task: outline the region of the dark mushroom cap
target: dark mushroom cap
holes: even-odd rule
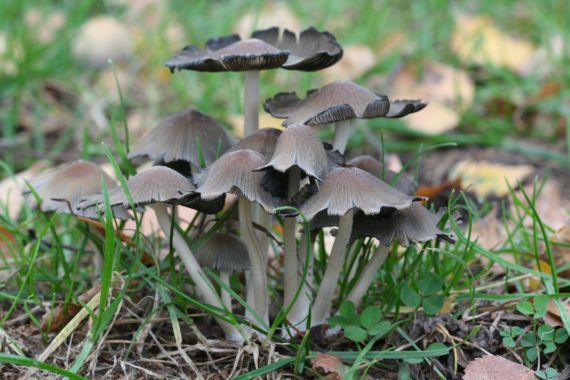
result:
[[[145,134],[128,156],[129,159],[146,156],[153,160],[165,163],[180,161],[186,161],[200,167],[199,146],[202,151],[205,162],[208,165],[231,146],[231,139],[221,125],[211,117],[197,110],[191,108],[176,113],[162,120]]]
[[[289,126],[280,136],[277,142],[274,153],[270,161],[265,165],[259,168],[259,170],[265,170],[271,168],[279,172],[284,173],[291,168],[296,166],[305,174],[318,180],[322,180],[326,174],[329,164],[327,153],[320,139],[310,127],[300,124]]]
[[[249,149],[259,153],[268,160],[273,156],[277,141],[282,132],[281,130],[274,128],[262,128],[246,137],[231,148],[228,152],[239,150]]]
[[[201,266],[226,272],[242,272],[250,269],[250,262],[247,248],[244,242],[239,238],[233,235],[225,233],[215,233],[196,253],[196,258]]]
[[[97,214],[95,210],[91,210],[83,212],[76,209],[82,199],[91,194],[101,191],[102,179],[109,188],[116,186],[116,182],[110,177],[97,165],[87,161],[82,160],[78,160],[64,165],[30,180],[30,184],[42,199],[42,203],[40,207],[43,211],[65,212],[66,213],[74,212],[80,216],[91,218],[97,218]],[[127,211],[121,208],[114,210],[116,218],[127,218]],[[25,193],[31,192],[26,189]]]
[[[298,39],[294,32],[285,29],[280,37],[280,28],[274,27],[269,29],[253,32],[252,37],[262,40],[281,50],[289,51],[290,54],[287,60],[281,67],[290,70],[314,71],[326,68],[333,65],[341,59],[343,52],[342,48],[333,35],[328,32],[319,32],[315,28],[311,27],[301,32]]]
[[[438,213],[433,213],[420,204],[414,203],[409,208],[395,211],[388,217],[384,218],[378,218],[373,216],[359,215],[355,216],[353,227],[353,238],[366,237],[373,237],[379,240],[383,245],[389,246],[395,239],[403,246],[429,241],[438,238],[454,243],[452,235],[445,233],[438,228],[438,224],[446,210],[441,209]]]
[[[252,150],[238,150],[225,154],[216,161],[205,171],[196,176],[197,182],[201,184],[197,190],[203,199],[207,200],[216,198],[226,193],[231,193],[239,196],[243,196],[253,202],[259,203],[266,211],[271,212],[278,204],[271,194],[264,190],[261,185],[263,173],[253,171],[266,163],[266,161],[262,155]]]
[[[223,199],[214,199],[210,202],[205,202],[200,199],[196,193],[195,187],[187,178],[175,171],[165,166],[153,166],[130,178],[127,182],[128,189],[135,207],[161,202],[178,205],[182,205],[202,211],[207,212],[217,212],[223,208]],[[125,207],[130,207],[129,199],[121,186],[117,186],[109,191],[109,202],[111,206],[122,205]],[[103,195],[99,194],[85,199],[79,206],[85,208],[101,205],[104,201]]]
[[[362,155],[353,158],[346,163],[348,164],[360,168],[390,184],[397,189],[407,194],[413,194],[417,189],[417,183],[405,173],[398,174],[386,168],[383,174],[385,178],[382,178],[382,163],[371,156],[367,155]],[[391,183],[396,176],[397,176],[395,183]]]
[[[166,65],[171,71],[185,69],[199,71],[215,72],[228,71],[247,71],[271,69],[280,67],[288,58],[289,52],[277,48],[265,42],[255,38],[243,40],[237,35],[233,35],[211,39],[206,42],[204,50],[193,45],[186,47],[179,53],[167,62]]]
[[[335,215],[342,216],[352,209],[362,210],[366,214],[379,214],[383,208],[408,209],[413,201],[423,199],[417,197],[409,196],[391,187],[376,177],[356,167],[339,167],[332,170],[324,180],[318,192],[309,198],[301,205],[300,210],[310,221],[319,211],[327,210],[327,215]]]
[[[427,105],[419,100],[398,100],[391,102],[386,95],[379,95],[351,81],[338,81],[329,84],[317,90],[308,91],[306,99],[302,100],[294,93],[280,93],[264,102],[264,110],[277,118],[286,118],[282,125],[301,124],[314,125],[327,124],[357,118],[367,119],[381,117],[395,118],[419,111]]]

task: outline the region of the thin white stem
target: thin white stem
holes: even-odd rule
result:
[[[259,129],[259,99],[260,95],[259,86],[259,71],[247,71],[245,74],[244,106],[244,132],[243,136],[244,138],[250,135]]]
[[[346,300],[351,301],[358,307],[372,282],[376,277],[379,268],[385,261],[388,255],[390,247],[380,244],[374,253],[372,258],[369,260],[356,283],[347,296]]]
[[[346,253],[352,230],[354,210],[350,210],[340,218],[338,231],[333,245],[325,273],[320,285],[313,307],[311,326],[321,325],[326,322],[329,316],[337,283],[342,269]]]
[[[298,268],[297,254],[296,237],[297,223],[294,217],[284,219],[284,233],[283,237],[284,249],[284,306],[287,308],[292,301],[295,293],[299,285]],[[295,166],[289,169],[288,178],[288,199],[290,200],[299,190],[301,173],[298,167]]]
[[[269,253],[270,241],[269,235],[267,234],[271,232],[273,224],[273,216],[265,211],[259,204],[253,203],[251,204],[252,210],[253,221],[266,230],[266,231],[261,230],[257,229],[255,230],[261,251],[265,253],[264,258],[266,261]]]
[[[253,228],[251,210],[251,202],[246,198],[242,196],[238,200],[239,217],[241,236],[247,246],[250,259],[251,270],[251,280],[252,292],[248,291],[248,303],[262,319],[264,323],[268,324],[268,295],[267,286],[266,261],[260,247]]]
[[[313,296],[312,291],[314,286],[313,279],[313,260],[312,243],[310,243],[308,257],[306,252],[307,246],[307,241],[309,237],[307,233],[302,233],[298,251],[298,257],[299,267],[298,271],[299,281],[302,277],[306,266],[307,266],[307,274],[304,281],[298,298],[288,317],[288,321],[300,331],[305,331],[309,326],[306,325],[310,307],[313,301]]]
[[[230,292],[223,287],[221,287],[221,297],[224,304],[228,311],[232,312],[232,307]],[[220,278],[221,282],[227,286],[229,289],[230,287],[230,277],[231,273],[226,271],[220,271]]]
[[[176,228],[172,228],[172,221],[167,209],[168,205],[161,203],[157,203],[152,206],[154,210],[159,224],[166,237],[170,237],[172,229],[172,243],[183,263],[187,271],[196,285],[204,301],[215,307],[223,308],[223,304],[215,291],[213,286],[204,273],[185,240]],[[216,318],[217,322],[223,330],[227,339],[243,343],[244,337],[236,327],[220,319]]]
[[[352,132],[351,128],[351,124],[349,120],[344,121],[336,122],[335,126],[333,144],[333,148],[337,150],[342,154],[344,154],[345,150]]]

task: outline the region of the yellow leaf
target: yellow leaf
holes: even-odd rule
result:
[[[376,65],[377,60],[373,51],[368,46],[357,44],[344,47],[344,51],[342,59],[336,64],[320,72],[324,83],[328,83],[339,80],[352,80],[358,78]]]
[[[403,119],[407,124],[409,128],[431,135],[440,134],[454,129],[459,124],[459,115],[455,110],[439,102],[430,102],[428,106],[421,111],[407,116]]]

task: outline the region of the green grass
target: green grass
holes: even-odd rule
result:
[[[200,44],[210,37],[231,33],[239,16],[264,4],[259,1],[217,2],[172,1],[156,30],[145,29],[145,20],[140,20],[142,46],[137,47],[138,62],[132,67],[136,80],[120,84],[120,102],[110,102],[103,110],[109,119],[109,130],[96,130],[81,95],[104,96],[93,91],[98,73],[74,61],[70,47],[79,25],[95,14],[110,14],[124,19],[125,10],[109,1],[36,2],[11,0],[0,4],[0,31],[6,35],[9,56],[19,68],[15,74],[0,73],[0,180],[27,168],[40,157],[56,164],[73,156],[101,162],[111,161],[123,187],[135,168],[126,160],[125,140],[136,140],[125,131],[129,111],[146,110],[143,124],[149,127],[167,114],[192,106],[224,121],[241,112],[242,75],[183,72],[165,76],[164,61],[178,49],[164,44],[166,27],[177,21],[189,42]],[[89,377],[95,353],[112,349],[104,343],[120,330],[116,322],[129,317],[140,320],[134,329],[121,331],[121,339],[128,342],[124,350],[115,347],[122,361],[139,361],[137,339],[154,326],[152,320],[167,315],[169,320],[153,350],[160,354],[159,344],[195,344],[197,340],[191,330],[205,314],[217,315],[235,324],[240,319],[193,299],[185,288],[191,281],[175,268],[177,261],[172,251],[157,266],[145,267],[140,260],[145,251],[157,258],[162,243],[157,239],[137,236],[133,247],[116,238],[112,219],[104,218],[105,240],[89,233],[84,224],[67,215],[48,215],[25,206],[18,220],[12,220],[1,210],[0,225],[14,235],[16,242],[12,257],[0,257],[0,315],[2,328],[12,334],[10,321],[18,317],[27,318],[30,327],[41,328],[41,316],[58,304],[80,303],[77,298],[98,281],[102,286],[100,305],[89,313],[92,323],[67,343],[75,348],[66,361],[53,355],[43,363],[33,359],[54,338],[54,333],[40,333],[41,344],[23,348],[25,355],[0,354],[0,363],[36,368],[52,374],[76,378]],[[451,306],[454,319],[489,302],[506,311],[513,311],[515,302],[533,297],[526,284],[530,276],[540,279],[539,291],[556,300],[565,328],[570,334],[570,318],[560,300],[569,297],[569,280],[562,275],[568,266],[556,267],[549,236],[554,232],[536,211],[535,202],[542,185],[538,182],[532,194],[512,190],[508,200],[515,206],[504,217],[509,240],[502,246],[487,251],[470,237],[470,226],[457,226],[451,215],[461,207],[476,215],[478,211],[459,195],[451,201],[447,218],[457,237],[457,244],[431,243],[405,249],[394,247],[362,305],[376,304],[392,319],[402,323],[389,338],[364,347],[343,345],[329,351],[341,358],[354,374],[361,374],[370,367],[401,370],[416,360],[428,362],[461,346],[462,342],[448,342],[431,350],[415,343],[397,351],[411,339],[406,331],[421,310],[402,305],[400,290],[404,285],[418,291],[421,272],[433,272],[446,283],[441,294]],[[332,31],[343,45],[361,43],[375,48],[398,30],[410,34],[410,45],[380,61],[357,82],[366,84],[379,74],[389,75],[405,63],[423,64],[430,61],[459,64],[447,45],[453,29],[452,16],[458,8],[490,15],[501,28],[540,45],[556,34],[569,39],[567,1],[452,2],[440,0],[416,2],[403,7],[397,2],[354,1],[350,2],[320,0],[312,2],[293,1],[290,5],[303,24]],[[478,82],[474,106],[462,114],[460,126],[452,133],[432,137],[407,129],[401,121],[372,120],[366,124],[377,137],[382,130],[384,151],[414,155],[420,146],[441,148],[447,145],[491,147],[570,168],[568,109],[570,74],[567,55],[554,62],[552,78],[521,77],[503,69],[471,70]],[[249,355],[238,378],[249,379],[276,371],[296,372],[299,377],[315,375],[310,362],[322,348],[315,345],[308,334],[301,340],[289,343],[279,342],[280,357],[267,364],[268,347],[259,348],[265,361],[255,370]],[[543,112],[566,121],[566,140],[550,132],[552,122],[517,129],[513,114],[502,115],[492,112],[494,101],[533,97],[548,80],[562,84],[559,93],[527,108],[533,112]],[[280,91],[304,92],[321,84],[319,74],[275,71],[262,73],[262,100]],[[32,6],[44,12],[63,11],[67,22],[49,45],[39,44],[21,19]],[[48,79],[70,92],[74,100],[65,110],[70,116],[68,125],[53,136],[43,133],[42,125],[57,110],[46,98],[45,83]],[[362,271],[363,260],[354,255],[347,263],[340,280],[340,294],[345,296],[353,285],[349,273]],[[105,253],[105,265],[99,279],[94,277],[90,260],[99,248]],[[316,278],[321,279],[325,266],[324,240],[317,236]],[[366,136],[359,132],[349,141],[352,148],[372,150]],[[542,245],[553,274],[546,274],[535,269]],[[207,370],[215,371],[200,352],[188,357]],[[26,130],[20,125],[24,111],[34,116]],[[192,375],[189,367],[181,368],[169,362],[176,374]],[[495,262],[505,269],[505,275],[497,278],[491,267]],[[215,357],[226,367],[234,362],[221,355]],[[489,265],[478,265],[478,257],[488,258]],[[150,307],[136,296],[152,299]],[[355,243],[369,248],[368,239]],[[216,230],[215,226],[201,239],[206,239]],[[566,363],[554,360],[559,370]],[[375,89],[386,94],[390,89]]]

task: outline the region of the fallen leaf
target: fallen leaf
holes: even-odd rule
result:
[[[464,380],[532,380],[536,379],[534,371],[524,366],[498,356],[489,356],[491,355],[475,359],[468,364],[465,370]]]
[[[534,172],[534,168],[529,165],[507,165],[499,164],[483,161],[473,161],[465,160],[458,163],[451,168],[449,175],[450,180],[460,179],[464,188],[472,191],[482,200],[489,196],[503,197],[509,194],[509,187],[514,188],[518,187],[518,182],[522,182],[529,175]]]
[[[376,50],[376,55],[379,60],[387,57],[393,54],[399,53],[401,54],[406,53],[414,47],[411,45],[409,40],[407,34],[401,31],[394,31],[386,36],[381,38],[381,42],[378,46]]]
[[[15,237],[12,232],[11,232],[6,228],[0,225],[0,257],[5,259],[9,258],[14,257],[15,250],[17,247],[17,241]]]
[[[416,195],[425,197],[430,198],[434,198],[442,193],[446,193],[452,190],[461,191],[461,180],[457,179],[453,181],[447,181],[437,185],[433,186],[424,186],[417,188]]]
[[[542,259],[539,259],[538,267],[537,264],[533,264],[533,269],[541,272],[547,274],[551,274],[552,270],[548,262]],[[527,286],[527,291],[534,292],[541,288],[541,280],[537,277],[533,276],[528,279]]]
[[[453,129],[458,125],[460,120],[459,116],[455,110],[438,102],[433,102],[421,111],[407,116],[403,120],[411,129],[430,135],[442,134]]]
[[[260,129],[265,128],[274,128],[283,130],[284,128],[282,124],[284,119],[277,119],[266,113],[259,114],[259,125]],[[228,118],[228,122],[232,128],[233,133],[234,137],[243,138],[243,125],[244,121],[242,115],[230,115]]]
[[[552,326],[557,327],[563,326],[560,309],[554,301],[553,299],[550,299],[547,308],[547,312],[543,318],[546,323]],[[565,299],[561,300],[565,308],[567,313],[570,314],[570,298]]]
[[[243,15],[238,21],[233,31],[243,37],[250,36],[253,31],[265,29],[278,25],[282,28],[286,28],[294,32],[301,32],[301,23],[296,15],[290,9],[285,2],[270,1],[265,3],[265,5],[261,10],[258,8]]]
[[[359,44],[344,46],[343,58],[336,64],[326,69],[320,71],[321,76],[324,84],[339,80],[353,80],[358,78],[371,69],[376,65],[377,60],[373,51],[367,46]]]
[[[480,15],[474,16],[462,14],[457,17],[454,31],[450,43],[450,48],[464,64],[485,65],[492,65],[507,68],[519,73],[523,73],[536,51],[536,47],[531,43],[525,40],[514,38],[499,30],[490,17]]]
[[[94,68],[103,68],[108,64],[108,60],[112,59],[115,63],[127,61],[132,56],[133,46],[132,38],[129,31],[126,26],[116,19],[108,16],[98,16],[90,19],[82,25],[73,43],[73,53],[76,59]]]
[[[487,250],[493,250],[500,247],[505,243],[507,236],[504,226],[497,216],[497,207],[494,207],[487,215],[473,222],[471,233],[471,240],[476,240],[480,246]]]
[[[328,375],[333,375],[329,379],[342,380],[344,377],[345,368],[341,360],[338,356],[333,355],[324,353],[318,353],[312,363],[313,369],[321,371]]]
[[[562,192],[561,186],[559,182],[551,179],[544,184],[538,194],[534,205],[537,212],[543,222],[555,230],[561,229],[570,225],[570,200]],[[531,183],[524,186],[526,193],[530,195],[533,193],[533,184]],[[532,228],[532,218],[525,219],[525,226]],[[558,237],[563,239],[564,230]],[[525,199],[520,200],[525,204],[527,204]]]

